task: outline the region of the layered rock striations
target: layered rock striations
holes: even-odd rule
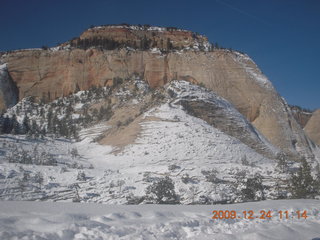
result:
[[[176,29],[150,28],[144,29],[140,27],[121,26],[106,26],[88,29],[79,37],[57,48],[45,50],[30,50],[18,51],[6,54],[1,58],[7,65],[8,71],[13,81],[19,89],[19,99],[29,96],[35,96],[49,101],[76,91],[87,89],[94,85],[99,86],[111,85],[119,78],[126,79],[138,74],[154,88],[159,87],[173,80],[180,79],[204,85],[233,104],[271,143],[283,150],[294,155],[299,152],[309,157],[313,155],[309,142],[302,129],[293,116],[290,108],[275,90],[271,83],[261,72],[254,62],[246,55],[233,51],[217,49],[211,50],[210,45],[205,37],[186,31]],[[119,48],[112,49],[116,46],[102,46],[116,41]],[[147,42],[150,49],[145,50],[141,42]],[[93,47],[95,41],[99,46]],[[126,42],[130,47],[124,47]]]

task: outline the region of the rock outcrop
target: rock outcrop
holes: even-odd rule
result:
[[[319,146],[320,146],[320,109],[314,111],[310,119],[307,123],[304,129],[309,138],[315,143]]]
[[[11,78],[7,70],[6,64],[2,64],[1,66],[0,64],[0,109],[2,110],[8,108],[6,107],[11,107],[15,105],[18,101],[18,90],[15,84]]]
[[[134,75],[140,75],[153,88],[162,86],[171,80],[180,79],[204,85],[233,104],[271,143],[285,151],[294,155],[298,152],[309,157],[313,155],[307,138],[301,127],[294,118],[289,107],[276,91],[269,80],[263,75],[256,65],[247,55],[232,51],[216,49],[208,52],[210,46],[205,37],[186,31],[176,30],[172,31],[156,30],[145,30],[126,27],[109,27],[92,28],[82,34],[79,39],[89,39],[92,45],[93,39],[102,39],[106,38],[123,43],[127,41],[137,42],[146,37],[149,42],[151,38],[157,48],[166,39],[170,38],[170,42],[176,50],[182,48],[182,50],[168,51],[161,51],[157,49],[142,50],[129,48],[124,48],[112,50],[106,50],[100,47],[83,49],[68,46],[67,42],[59,48],[44,50],[28,50],[12,52],[2,56],[2,60],[7,63],[8,72],[19,89],[19,99],[32,95],[50,101],[61,96],[67,95],[78,90],[84,90],[96,85],[104,86],[111,85],[118,78],[126,79]]]
[[[124,24],[119,26],[109,25],[94,27],[90,28],[82,33],[78,38],[75,38],[70,41],[71,46],[74,46],[80,48],[87,48],[91,46],[100,47],[110,50],[120,47],[128,47],[136,49],[144,49],[157,48],[162,50],[181,49],[187,48],[188,49],[197,49],[208,50],[210,46],[208,39],[204,36],[185,30],[169,27],[164,28],[160,27],[152,27],[147,25],[141,26],[133,26]]]

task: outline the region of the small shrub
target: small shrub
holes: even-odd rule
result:
[[[134,196],[133,194],[128,194],[130,195],[126,196],[127,203],[125,204],[132,205],[137,205],[141,203],[145,200],[145,197]]]
[[[91,163],[88,168],[90,169],[94,169],[94,167]]]
[[[79,156],[79,154],[77,148],[72,148],[71,153],[70,151],[71,156],[73,159]]]
[[[173,171],[177,169],[180,169],[181,167],[177,165],[173,164],[171,165],[169,165],[168,168],[169,171]]]
[[[39,188],[41,189],[42,183],[43,185],[44,179],[43,174],[41,172],[37,172],[34,176],[34,182],[38,184],[39,184]]]
[[[121,121],[117,121],[116,125],[117,127],[118,128],[122,126],[122,122]]]
[[[247,156],[245,155],[244,154],[241,158],[241,164],[245,166],[249,166],[250,165],[247,159]]]
[[[193,179],[188,175],[190,174],[184,174],[183,176],[182,174],[181,181],[185,184],[192,183],[193,181]]]
[[[207,181],[213,183],[220,183],[221,181],[217,176],[217,172],[218,174],[217,170],[213,169],[211,171],[203,170],[200,172],[205,176],[206,180]]]
[[[62,166],[60,169],[60,173],[68,172],[68,170],[66,166]]]
[[[68,187],[73,190],[75,194],[73,198],[72,199],[73,202],[80,202],[80,200],[79,191],[78,191],[80,188],[79,184],[75,183],[68,186]]]

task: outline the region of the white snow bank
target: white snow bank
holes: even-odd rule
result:
[[[319,201],[313,200],[280,200],[228,205],[191,205],[187,206],[175,205],[131,205],[127,206],[115,205],[38,202],[0,202],[0,239],[4,240],[11,239],[53,239],[57,240],[62,239],[66,240],[71,239],[199,239],[203,240],[208,239],[253,239],[257,240],[268,239],[316,239],[320,238],[319,227],[320,222],[319,211]],[[213,210],[235,210],[240,218],[234,219],[211,219]],[[257,218],[250,220],[241,217],[244,210],[252,210],[258,217],[261,210],[272,211],[272,217],[267,220]],[[298,219],[297,214],[290,214],[298,210],[302,211],[307,210],[308,219]],[[289,211],[289,219],[279,219],[279,210]]]

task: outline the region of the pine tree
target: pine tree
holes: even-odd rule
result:
[[[29,120],[28,116],[26,114],[23,120],[22,127],[23,130],[22,130],[24,134],[26,134],[30,131]]]
[[[21,127],[18,121],[17,120],[16,115],[13,115],[11,122],[12,120],[12,129],[11,133],[15,135],[18,134],[20,134],[21,130]]]
[[[155,200],[156,203],[161,204],[168,204],[177,203],[178,201],[178,197],[175,192],[174,188],[174,184],[172,180],[172,179],[167,176],[165,178],[161,179],[158,181],[147,187],[146,194],[148,195]]]
[[[290,179],[290,185],[292,196],[295,198],[304,198],[308,197],[315,192],[315,182],[311,174],[311,168],[308,162],[303,158],[300,166],[296,174],[293,174]]]
[[[172,46],[171,39],[169,38],[167,38],[167,50],[172,50],[173,48],[173,44]]]
[[[43,183],[44,179],[44,178],[41,172],[37,172],[34,177],[34,181],[39,184],[39,185],[40,190]]]
[[[4,118],[3,114],[1,112],[0,121],[0,134],[1,134],[5,133],[3,132]]]
[[[49,108],[47,116],[48,121],[47,130],[48,132],[52,132],[53,122],[52,124],[53,119],[53,115],[52,108]]]

